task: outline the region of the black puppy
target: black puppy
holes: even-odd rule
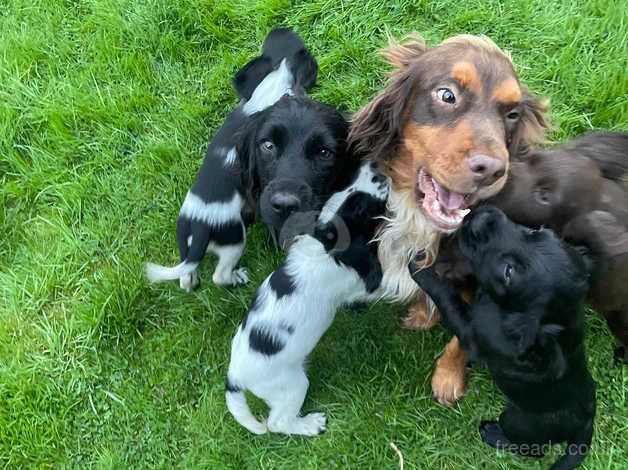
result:
[[[542,456],[545,445],[568,441],[567,453],[552,465],[554,469],[571,469],[579,465],[587,455],[591,443],[595,410],[595,385],[587,367],[584,343],[584,301],[587,291],[590,265],[588,258],[560,241],[551,230],[533,230],[511,222],[499,209],[485,205],[467,216],[461,229],[459,240],[461,252],[470,261],[479,286],[471,306],[466,305],[451,282],[439,280],[434,268],[418,270],[412,262],[409,268],[414,279],[438,306],[448,327],[457,335],[471,357],[485,362],[498,386],[507,397],[507,403],[498,421],[481,422],[480,433],[484,442],[496,448],[531,456]]]

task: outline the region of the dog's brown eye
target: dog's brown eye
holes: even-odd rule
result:
[[[441,100],[442,101],[449,104],[454,104],[456,101],[456,97],[455,95],[450,89],[446,88],[441,88],[437,90],[437,95]]]
[[[511,278],[513,270],[513,266],[507,263],[505,266],[504,271],[504,280],[506,285],[509,285]]]
[[[538,203],[545,205],[549,205],[551,202],[552,194],[549,188],[538,188],[534,193],[534,197]]]
[[[274,152],[275,146],[273,142],[269,140],[265,140],[260,144],[260,148],[263,152],[268,153]]]
[[[334,152],[331,151],[331,150],[323,148],[319,152],[319,156],[323,159],[330,159],[334,156]]]

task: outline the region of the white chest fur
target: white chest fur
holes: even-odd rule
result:
[[[420,291],[416,284],[409,275],[408,264],[419,253],[424,251],[429,259],[434,259],[437,252],[441,234],[439,230],[427,220],[422,211],[417,208],[415,196],[411,191],[398,191],[390,189],[387,206],[389,216],[385,219],[376,236],[378,243],[378,254],[383,272],[382,285],[379,290],[383,298],[390,301],[405,303],[412,301]]]

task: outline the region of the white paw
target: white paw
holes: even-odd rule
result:
[[[297,418],[293,430],[289,434],[296,434],[308,436],[313,436],[321,434],[326,431],[326,417],[324,413],[311,413],[305,416]]]
[[[196,271],[192,272],[192,273],[179,277],[180,288],[184,290],[189,293],[191,292],[199,286],[199,282],[198,275]]]
[[[232,284],[236,285],[249,283],[250,278],[250,274],[247,268],[238,268],[232,272]]]
[[[225,276],[214,272],[213,279],[214,283],[218,285],[228,286],[230,285],[235,286],[244,284],[249,282],[250,276],[249,271],[245,268],[239,268],[234,270]]]

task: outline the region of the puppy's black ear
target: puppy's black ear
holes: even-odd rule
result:
[[[310,91],[316,83],[318,69],[318,65],[314,57],[309,52],[307,49],[301,49],[289,60],[295,81],[295,85],[303,87],[306,91]]]
[[[243,66],[236,74],[232,80],[233,86],[241,97],[246,100],[250,99],[255,89],[261,82],[273,69],[272,60],[267,57],[261,56],[253,59]]]
[[[236,147],[240,169],[240,189],[245,199],[244,215],[245,219],[254,218],[258,210],[257,200],[259,199],[260,187],[257,164],[257,130],[262,118],[263,112],[253,114],[248,118],[238,136]]]
[[[371,293],[375,291],[379,286],[383,277],[382,269],[376,254],[372,253],[367,254],[368,265],[369,265],[368,273],[366,276],[364,281],[367,292]]]

